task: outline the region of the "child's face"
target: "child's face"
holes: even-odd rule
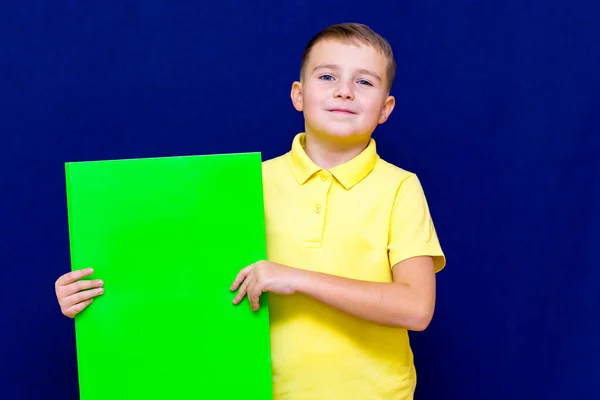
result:
[[[301,82],[293,83],[291,96],[296,110],[304,112],[306,133],[321,136],[330,136],[351,141],[361,141],[370,137],[377,125],[386,121],[394,106],[394,98],[388,95],[387,84],[387,58],[370,46],[349,44],[331,40],[323,40],[312,48]]]

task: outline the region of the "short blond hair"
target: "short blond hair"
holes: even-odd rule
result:
[[[388,62],[386,73],[388,91],[390,91],[395,77],[396,65],[392,49],[388,41],[366,25],[357,23],[342,23],[329,26],[316,34],[307,44],[303,53],[300,71],[301,77],[304,72],[305,67],[308,61],[312,48],[319,42],[323,40],[335,40],[347,43],[358,43],[371,46],[377,50],[387,58]]]

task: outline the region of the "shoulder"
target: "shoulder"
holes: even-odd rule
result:
[[[287,157],[287,153],[286,153],[279,156],[269,159],[263,161],[262,163],[263,169],[271,169],[280,165],[286,162],[285,159]]]
[[[290,180],[291,173],[288,164],[288,153],[266,160],[262,162],[262,174],[263,182],[267,187],[272,186],[277,183],[281,183]]]
[[[278,171],[281,171],[282,167],[287,164],[287,159],[288,153],[269,159],[262,161],[262,167],[263,175],[271,176]]]
[[[377,180],[383,184],[394,187],[398,189],[402,186],[407,183],[419,182],[417,175],[413,172],[400,167],[380,158],[377,163],[373,172]]]
[[[415,172],[405,169],[381,159],[379,159],[374,171],[375,175],[376,185],[384,190],[391,202],[396,207],[425,207],[427,202],[424,189],[418,176]]]

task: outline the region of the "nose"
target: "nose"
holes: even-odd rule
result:
[[[340,82],[335,89],[334,93],[334,97],[338,99],[347,100],[354,100],[354,93],[351,87],[351,86],[346,83],[342,82]]]

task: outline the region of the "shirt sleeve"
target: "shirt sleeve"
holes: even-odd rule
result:
[[[418,256],[430,256],[434,259],[435,273],[445,268],[446,260],[439,241],[421,183],[416,175],[412,174],[401,182],[396,195],[391,215],[388,244],[389,261],[392,267],[404,260]]]

